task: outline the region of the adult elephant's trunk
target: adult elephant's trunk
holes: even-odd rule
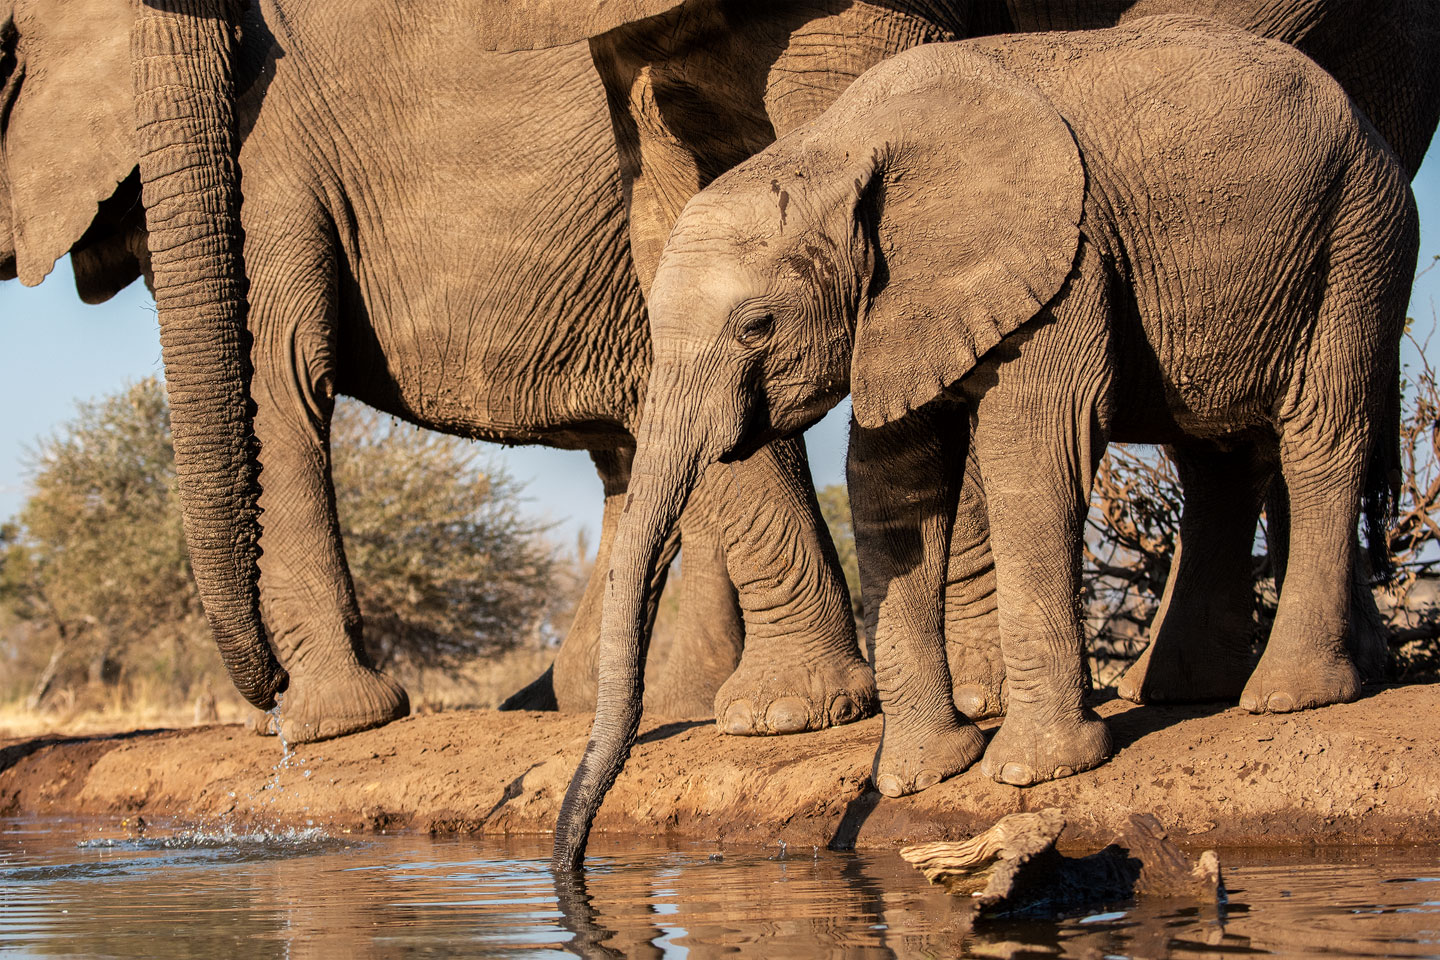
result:
[[[557,871],[580,869],[591,825],[606,794],[621,771],[633,745],[642,713],[644,660],[649,641],[646,592],[666,542],[701,472],[710,459],[697,443],[659,436],[652,388],[623,513],[612,552],[602,616],[596,714],[587,748],[567,791],[558,819],[552,862]]]
[[[249,366],[232,77],[232,30],[229,0],[139,0],[132,39],[139,162],[182,508],[192,567],[211,627],[232,680],[248,701],[266,710],[288,681],[263,634],[258,606],[258,491],[248,389]]]

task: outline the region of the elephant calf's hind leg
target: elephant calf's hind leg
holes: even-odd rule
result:
[[[1196,441],[1171,448],[1184,493],[1180,538],[1170,576],[1151,633],[1151,643],[1121,679],[1116,691],[1128,701],[1153,703],[1220,700],[1234,702],[1242,690],[1252,670],[1251,641],[1254,600],[1251,554],[1260,508],[1272,470],[1249,445],[1225,452]]]

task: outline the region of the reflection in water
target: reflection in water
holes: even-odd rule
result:
[[[548,866],[548,840],[433,840],[427,837],[331,838],[313,831],[296,834],[195,834],[79,844],[98,832],[78,825],[0,820],[0,956],[261,957],[553,956],[649,958],[743,956],[830,957],[1104,957],[1375,956],[1440,957],[1440,848],[1301,851],[1221,851],[1232,899],[1225,921],[1185,903],[1123,903],[1058,923],[996,922],[969,931],[963,907],[892,853],[799,852],[598,838],[585,878],[553,878]]]

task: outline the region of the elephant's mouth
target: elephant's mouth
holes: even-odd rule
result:
[[[825,407],[807,415],[795,425],[787,429],[780,429],[770,424],[768,416],[765,416],[763,425],[756,424],[752,416],[735,444],[717,458],[718,462],[731,463],[743,461],[770,443],[802,434],[824,418],[830,407]]]

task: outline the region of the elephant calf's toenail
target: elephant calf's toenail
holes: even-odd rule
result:
[[[1074,775],[1075,771],[1072,767],[1062,765],[1054,769],[1053,776],[1054,779],[1058,779],[1068,777]]]
[[[1036,779],[1032,770],[1027,765],[1013,762],[1003,765],[1001,772],[1001,778],[1005,783],[1016,786],[1028,786],[1034,783]]]
[[[860,709],[848,695],[840,694],[833,701],[830,708],[830,715],[832,723],[837,725],[848,723],[857,718]]]
[[[750,705],[746,702],[737,700],[728,707],[725,713],[723,727],[724,732],[731,735],[750,735],[755,733],[753,715]]]
[[[918,791],[925,790],[941,782],[942,778],[939,774],[932,771],[926,771],[918,775],[915,782],[915,789]]]
[[[906,792],[899,778],[892,774],[886,774],[878,777],[875,782],[876,789],[884,796],[892,798],[898,798],[904,796]]]
[[[983,691],[972,685],[963,685],[953,689],[953,698],[956,708],[959,712],[972,719],[980,718],[986,711],[987,697]]]
[[[1267,702],[1267,707],[1270,712],[1281,713],[1287,713],[1295,710],[1295,705],[1294,700],[1288,693],[1278,692],[1270,695]]]
[[[776,733],[792,733],[806,730],[808,723],[808,711],[804,703],[793,697],[786,697],[775,701],[767,711],[766,718],[769,729]]]

